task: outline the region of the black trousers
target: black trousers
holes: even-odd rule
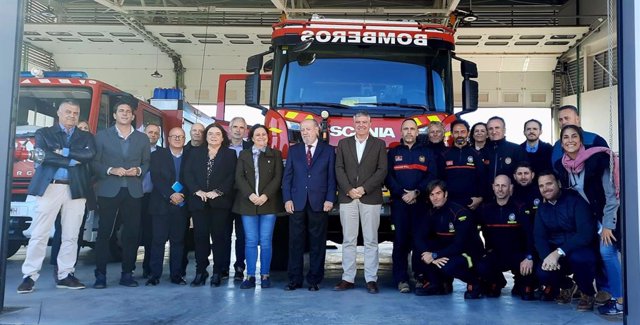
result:
[[[289,243],[288,276],[290,281],[299,284],[303,284],[304,251],[308,237],[310,250],[309,255],[309,270],[306,277],[307,282],[312,285],[320,283],[324,277],[324,270],[326,250],[327,224],[328,213],[322,211],[320,212],[313,211],[307,203],[303,210],[294,212],[289,218]]]
[[[121,241],[122,249],[122,272],[129,273],[134,271],[137,255],[140,221],[141,198],[133,198],[129,193],[128,189],[123,187],[115,197],[98,197],[99,213],[99,226],[97,240],[95,245],[96,255],[96,271],[106,275],[106,266],[108,262],[110,254],[109,247],[109,241],[112,235],[117,231],[116,227],[116,217],[119,215],[122,219]]]
[[[533,287],[535,283],[535,277],[536,265],[534,264],[531,274],[524,276],[520,274],[520,263],[522,262],[524,253],[520,252],[508,252],[500,254],[494,251],[489,251],[477,262],[477,270],[481,280],[489,284],[495,284],[500,288],[506,287],[506,282],[502,272],[507,271],[511,271],[514,276],[514,282],[523,287]]]
[[[162,274],[166,241],[169,240],[170,246],[170,257],[169,261],[170,277],[175,278],[182,276],[182,261],[184,245],[184,229],[187,224],[187,218],[188,214],[185,206],[179,207],[173,205],[168,207],[166,213],[152,216],[152,227],[153,229],[151,249],[149,253],[150,257],[150,275],[156,278],[160,278]]]
[[[400,198],[394,200],[391,207],[392,215],[392,220],[394,227],[394,237],[392,253],[392,271],[395,284],[409,281],[409,276],[408,272],[409,266],[408,260],[409,254],[413,251],[416,235],[421,230],[418,226],[418,220],[425,217],[426,211],[426,206],[423,201],[408,205]],[[421,252],[412,252],[411,259],[412,270],[415,275],[416,272],[416,265],[420,264]]]
[[[140,240],[139,244],[144,246],[144,256],[142,265],[143,273],[147,274],[151,273],[150,263],[150,259],[152,247],[152,235],[153,231],[152,220],[152,216],[148,212],[150,197],[151,193],[145,193],[142,199],[141,204],[141,215],[140,236]]]
[[[203,273],[209,265],[208,255],[213,252],[213,272],[220,274],[228,269],[230,257],[231,244],[230,234],[228,231],[231,221],[230,209],[222,209],[205,207],[205,209],[194,211],[192,215],[194,228],[195,251],[196,265],[196,273]]]
[[[189,261],[188,255],[190,251],[195,251],[194,234],[193,228],[191,227],[191,223],[192,217],[190,213],[186,219],[186,224],[184,228],[184,239],[182,263],[182,275],[186,277],[186,271]]]
[[[462,255],[449,257],[449,261],[441,268],[439,268],[434,264],[426,264],[422,262],[424,273],[427,281],[436,286],[442,285],[451,281],[451,278],[457,278],[468,284],[476,285],[478,281],[477,273],[473,268],[469,266],[468,258]]]
[[[233,232],[234,227],[236,236],[235,243],[235,255],[236,259],[234,264],[234,268],[240,268],[244,270],[246,268],[245,263],[245,240],[243,224],[242,219],[240,214],[231,213],[232,217],[232,223],[230,224],[229,231],[230,237]]]

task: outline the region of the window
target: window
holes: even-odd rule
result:
[[[609,73],[608,69],[609,59],[608,51],[605,51],[594,56],[593,65],[593,84],[594,90],[604,88],[609,86]],[[611,72],[613,76],[612,85],[618,85],[617,76],[617,47],[612,49],[612,71]]]
[[[97,127],[97,131],[110,127],[111,125],[110,103],[110,99],[109,95],[103,93],[101,96],[100,109],[98,119]]]
[[[89,116],[91,104],[91,89],[83,87],[62,87],[58,86],[42,87],[36,87],[22,86],[19,91],[16,134],[21,134],[32,133],[42,127],[48,127],[57,124],[57,110],[63,100],[68,99],[75,99],[80,105],[80,114],[79,121],[87,120]]]

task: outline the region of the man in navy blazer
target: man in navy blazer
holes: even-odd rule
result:
[[[106,287],[106,267],[109,257],[109,241],[115,230],[116,215],[122,217],[122,271],[120,285],[132,287],[139,285],[132,276],[137,256],[140,221],[141,201],[143,195],[142,178],[149,168],[150,159],[149,138],[143,133],[136,130],[131,124],[135,118],[133,106],[124,102],[119,102],[114,107],[113,117],[115,121],[115,125],[107,129],[101,130],[96,136],[96,155],[93,163],[94,171],[97,180],[96,193],[98,197],[99,225],[97,240],[95,245],[96,255],[96,268],[95,272],[96,280],[94,288],[101,289]]]
[[[152,242],[149,255],[150,276],[145,285],[157,285],[162,274],[166,240],[170,241],[170,281],[175,284],[186,285],[186,281],[182,278],[182,260],[185,232],[188,222],[188,213],[185,198],[186,188],[183,177],[183,171],[186,164],[184,152],[185,134],[181,128],[175,127],[169,131],[168,140],[169,148],[158,147],[151,155],[150,175],[153,186],[150,196],[148,213],[151,217],[151,229],[146,230],[152,232]]]
[[[302,136],[304,143],[294,145],[289,150],[282,183],[283,197],[285,204],[285,210],[290,214],[289,219],[289,250],[288,273],[290,282],[285,286],[285,290],[290,291],[302,287],[303,279],[303,256],[307,235],[310,243],[309,271],[306,278],[310,291],[317,291],[324,276],[324,270],[328,212],[332,210],[336,195],[335,166],[335,151],[333,147],[318,140],[320,128],[316,120],[311,119],[302,121],[300,125]]]

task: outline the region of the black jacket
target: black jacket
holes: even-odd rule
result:
[[[448,198],[465,206],[471,203],[471,197],[482,197],[485,189],[484,182],[484,165],[481,159],[477,154],[474,148],[468,145],[462,148],[459,148],[455,146],[448,148],[443,152],[444,166],[444,171],[441,172],[442,178],[447,183],[448,191]]]
[[[223,195],[212,200],[208,200],[206,204],[213,208],[231,208],[234,200],[234,178],[237,158],[234,150],[224,147],[219,148],[215,158],[214,167],[209,179],[209,187],[207,187],[207,164],[209,159],[207,146],[194,147],[189,152],[184,170],[184,182],[188,190],[186,197],[188,206],[190,211],[194,211],[204,209],[205,203],[194,193],[200,190],[207,192],[213,190],[217,190],[222,191]]]
[[[500,256],[520,255],[522,260],[529,255],[534,255],[535,251],[533,239],[533,226],[529,217],[525,214],[523,209],[515,203],[513,199],[511,199],[502,207],[494,200],[483,204],[479,210],[478,217],[478,222],[481,226],[485,243],[486,251],[493,251]]]
[[[149,209],[149,214],[165,214],[169,212],[167,207],[175,206],[170,203],[170,196],[176,192],[172,187],[177,180],[184,188],[179,192],[185,195],[185,201],[188,194],[183,178],[183,173],[185,166],[185,161],[184,148],[181,159],[179,175],[176,175],[173,156],[169,148],[157,148],[151,155],[150,172],[153,185],[153,189],[150,196]],[[186,210],[186,201],[183,207]]]
[[[35,147],[44,151],[45,155],[44,161],[40,164],[36,165],[35,172],[28,189],[28,194],[38,196],[42,196],[59,168],[67,168],[70,185],[71,195],[73,199],[84,198],[94,195],[91,189],[91,177],[89,164],[96,154],[95,142],[92,134],[75,128],[70,138],[68,147],[66,143],[66,133],[61,129],[60,125],[56,123],[54,126],[38,129],[35,134]],[[68,155],[64,156],[53,151],[67,147],[69,151]],[[74,166],[69,166],[73,159],[81,163]]]
[[[572,190],[563,190],[555,205],[545,201],[539,206],[534,225],[534,241],[536,249],[540,259],[544,259],[555,249],[560,248],[568,255],[577,249],[583,247],[590,247],[596,242],[597,230],[596,220],[592,216],[590,208],[587,202],[576,192]]]

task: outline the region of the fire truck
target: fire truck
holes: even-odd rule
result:
[[[57,108],[63,99],[73,99],[79,102],[81,108],[79,121],[86,121],[92,134],[109,127],[113,124],[113,116],[111,110],[117,101],[126,101],[136,108],[135,127],[142,131],[146,125],[151,123],[161,126],[165,138],[172,127],[183,127],[188,138],[191,125],[198,122],[206,125],[215,121],[183,100],[180,95],[174,96],[159,96],[151,100],[152,105],[101,81],[90,79],[85,72],[45,72],[36,77],[30,72],[21,73],[16,124],[15,158],[13,168],[12,198],[10,211],[8,256],[13,255],[23,245],[27,245],[31,232],[30,226],[34,217],[34,197],[27,195],[27,189],[34,172],[34,162],[38,154],[34,147],[36,129],[54,125],[57,121]],[[85,244],[90,246],[96,241],[98,220],[95,211],[88,211],[83,240]],[[114,236],[113,242],[114,256],[119,248],[118,241]],[[166,93],[161,90],[154,93]],[[159,145],[163,145],[161,137]]]
[[[285,158],[290,145],[301,141],[300,122],[305,119],[314,119],[322,126],[322,138],[334,146],[342,138],[354,135],[352,116],[359,111],[367,111],[372,117],[372,135],[384,140],[389,148],[398,144],[401,138],[400,125],[405,118],[412,118],[417,122],[421,134],[426,135],[430,122],[440,121],[447,127],[458,115],[477,110],[478,86],[476,64],[454,55],[454,28],[445,26],[408,21],[399,22],[326,19],[315,16],[307,20],[283,20],[273,26],[271,46],[268,51],[249,57],[246,68],[245,93],[246,105],[261,109],[265,117],[265,124],[271,131],[271,145],[281,150]],[[454,115],[453,61],[459,61],[462,78],[462,111]],[[389,240],[393,238],[388,204],[383,204],[379,240]],[[268,107],[259,102],[261,87],[262,71],[272,73]],[[340,220],[334,217],[329,226],[329,239],[341,243]],[[337,216],[337,207],[332,214]]]

